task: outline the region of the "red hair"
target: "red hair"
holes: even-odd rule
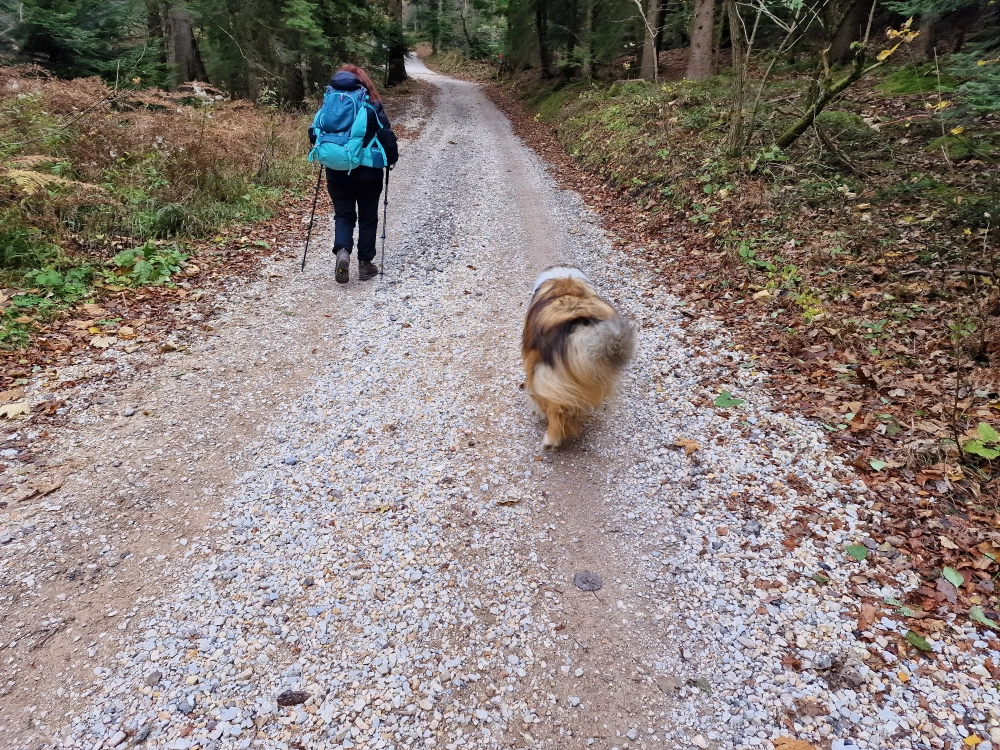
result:
[[[371,100],[377,102],[382,101],[375,87],[368,74],[361,68],[352,64],[343,64],[337,72],[347,72],[355,75],[366,89]]]

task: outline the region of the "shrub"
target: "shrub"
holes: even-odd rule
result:
[[[227,222],[246,222],[265,217],[277,206],[284,189],[299,183],[306,174],[304,126],[300,116],[255,107],[249,103],[220,101],[202,92],[176,96],[152,90],[113,90],[98,79],[58,80],[35,67],[0,68],[0,205],[4,205],[0,233],[0,272],[36,266],[52,255],[53,248],[107,257],[104,251],[108,238],[131,240],[140,245],[151,239],[183,235],[206,235]]]

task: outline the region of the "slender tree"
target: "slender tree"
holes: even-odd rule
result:
[[[698,79],[708,78],[714,73],[713,58],[713,32],[715,9],[715,0],[695,0],[693,22],[691,34],[690,52],[686,75],[687,78]]]
[[[640,74],[643,78],[656,80],[658,76],[658,57],[657,42],[659,19],[660,0],[647,0],[644,18],[644,41],[640,69]],[[642,11],[641,4],[637,2],[640,6],[640,12]]]
[[[402,0],[389,0],[388,6],[389,14],[389,31],[387,43],[387,66],[386,83],[390,86],[398,84],[406,79],[405,60],[407,49],[403,29],[403,5]]]
[[[553,74],[552,63],[552,53],[549,43],[548,16],[548,0],[535,0],[535,18],[539,52],[539,59],[543,77],[547,78],[551,78]]]

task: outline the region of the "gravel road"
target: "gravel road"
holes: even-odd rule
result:
[[[444,78],[411,61],[410,72],[438,87],[433,114],[417,140],[405,144],[390,187],[389,253],[384,280],[336,285],[328,252],[316,252],[305,274],[295,274],[291,256],[233,306],[213,345],[232,360],[195,377],[206,386],[238,393],[243,407],[201,418],[189,411],[173,432],[144,436],[143,448],[192,450],[203,431],[218,435],[214,451],[230,473],[175,485],[155,547],[132,577],[153,580],[131,606],[132,619],[94,640],[91,675],[57,678],[84,658],[70,628],[61,634],[26,716],[5,715],[1,747],[291,748],[772,748],[782,734],[831,748],[989,748],[1000,741],[1000,693],[987,668],[1000,661],[1000,641],[953,621],[928,637],[933,659],[915,655],[888,601],[916,582],[902,565],[895,580],[866,579],[866,564],[844,554],[845,544],[867,544],[859,520],[875,512],[860,480],[829,450],[819,427],[776,409],[759,387],[766,375],[727,342],[721,321],[685,309],[653,279],[669,272],[615,255],[598,219],[575,193],[558,190],[540,158],[512,136],[508,123],[473,84]],[[542,429],[520,391],[519,333],[532,279],[556,261],[577,263],[640,328],[639,352],[616,401],[594,416],[581,439],[550,455],[540,452]],[[860,641],[860,603],[842,585],[860,576],[878,609],[863,625],[874,644]],[[30,683],[30,652],[1,642],[18,672],[6,689]],[[272,397],[281,368],[238,366],[267,357],[295,368]],[[572,585],[576,572],[599,573],[604,587],[587,593]],[[712,406],[723,389],[744,401],[727,408]],[[119,428],[110,422],[92,428],[112,444]],[[182,532],[188,513],[200,532]]]

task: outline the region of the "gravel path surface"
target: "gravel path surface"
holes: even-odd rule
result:
[[[89,701],[55,733],[62,747],[244,748],[427,747],[771,748],[780,734],[835,748],[988,748],[1000,739],[1000,694],[988,670],[1000,657],[1000,644],[986,633],[949,622],[929,639],[934,658],[915,656],[886,603],[869,624],[879,648],[857,641],[859,606],[838,585],[867,568],[844,553],[845,544],[867,543],[856,527],[871,510],[862,483],[828,451],[819,427],[776,411],[758,387],[765,374],[727,344],[720,322],[689,313],[642,271],[613,254],[597,219],[574,193],[558,191],[539,159],[512,136],[507,122],[473,85],[436,76],[413,61],[411,71],[440,87],[433,118],[393,173],[386,279],[337,287],[330,262],[318,252],[304,276],[291,274],[291,258],[275,293],[313,308],[310,326],[288,327],[317,357],[287,409],[259,403],[271,423],[234,461],[245,469],[213,494],[217,514],[150,600],[148,614],[121,631],[117,655],[107,652],[90,685],[68,685],[65,696]],[[621,398],[593,417],[582,438],[553,455],[540,453],[542,430],[520,392],[519,333],[531,283],[538,270],[558,260],[576,262],[640,327],[639,355],[624,380]],[[897,581],[867,580],[873,598],[882,603],[914,583],[901,566]],[[594,593],[573,587],[575,572],[598,572],[605,585]],[[227,383],[254,394],[257,374],[222,375]],[[730,408],[712,407],[722,389],[746,401]],[[174,513],[199,494],[193,486]],[[26,746],[5,736],[3,747]]]

